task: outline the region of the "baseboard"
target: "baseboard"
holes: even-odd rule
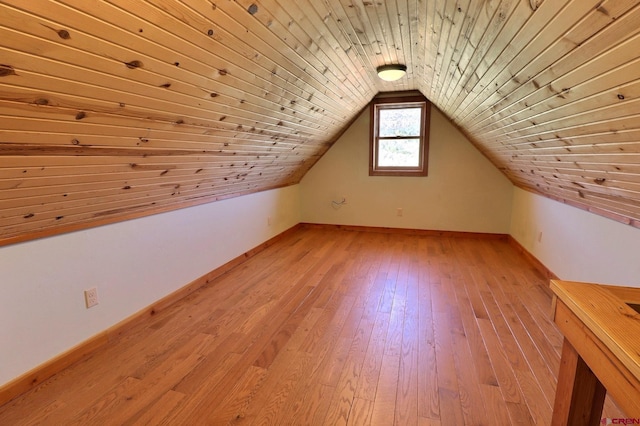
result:
[[[538,259],[516,240],[509,234],[508,241],[511,246],[524,256],[544,277],[550,280],[553,279],[561,279],[549,269]]]
[[[52,359],[38,366],[0,387],[0,406],[8,402],[14,398],[32,389],[59,372],[91,355],[96,350],[116,341],[128,330],[139,324],[209,283],[218,277],[252,257],[286,236],[298,230],[301,225],[297,224],[248,251],[193,281],[107,329],[84,341]]]
[[[363,232],[369,232],[393,234],[413,235],[422,236],[448,237],[453,238],[476,238],[491,239],[507,241],[510,236],[506,234],[470,232],[458,231],[428,230],[402,228],[376,227],[349,225],[319,224],[315,223],[301,223],[300,226],[310,229],[328,229],[352,231]]]

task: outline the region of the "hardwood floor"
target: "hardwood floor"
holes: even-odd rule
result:
[[[303,227],[188,297],[123,335],[120,340],[51,378],[32,391],[0,407],[0,425],[105,425],[208,424],[285,425],[471,425],[550,424],[562,338],[550,318],[551,298],[547,281],[504,240],[389,234]],[[623,417],[616,406],[607,400],[603,417]]]

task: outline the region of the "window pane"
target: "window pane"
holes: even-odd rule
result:
[[[416,107],[412,108],[379,109],[379,137],[408,136],[420,136],[421,108]]]
[[[419,154],[420,148],[420,139],[399,139],[387,140],[383,139],[379,140],[378,153],[378,167],[418,167],[420,158]]]

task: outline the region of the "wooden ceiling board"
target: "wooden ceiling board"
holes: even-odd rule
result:
[[[303,176],[379,92],[419,90],[444,112],[502,172],[518,186],[634,226],[640,222],[640,6],[639,0],[197,0],[20,1],[7,0],[0,3],[0,243],[19,241],[298,183]],[[377,79],[375,67],[390,63],[405,63],[408,75],[394,84]]]
[[[510,113],[520,111],[546,98],[556,96],[566,96],[566,93],[579,84],[599,75],[603,69],[615,69],[619,66],[637,58],[638,41],[636,36],[640,29],[640,24],[637,20],[637,6],[633,14],[629,14],[616,21],[616,26],[605,27],[601,34],[586,41],[578,46],[574,54],[565,56],[543,69],[539,66],[528,71],[530,75],[538,74],[524,82],[511,79],[491,97],[488,101],[493,103],[491,109],[487,109],[476,116],[470,124],[470,128],[480,122],[495,120],[494,114],[500,114],[499,118],[506,116]],[[501,112],[511,106],[511,111]],[[561,93],[557,93],[555,88],[559,88]]]
[[[583,2],[576,7],[571,7],[561,2],[544,2],[534,13],[526,7],[525,2],[517,2],[517,8],[505,23],[504,30],[496,39],[496,44],[492,47],[491,51],[500,51],[499,56],[491,58],[492,64],[488,67],[481,63],[476,74],[484,76],[483,81],[489,81],[483,84],[476,84],[471,90],[476,96],[465,96],[461,104],[457,108],[456,119],[466,119],[468,111],[493,100],[486,97],[498,91],[498,88],[511,81],[518,85],[531,78],[528,68],[532,62],[539,61],[547,52],[546,48],[576,20],[580,17],[584,10],[589,10],[590,2]],[[555,54],[561,55],[562,51]]]

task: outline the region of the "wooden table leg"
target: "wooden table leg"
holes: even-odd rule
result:
[[[557,426],[573,425],[580,426],[595,426],[600,424],[606,391],[602,384],[572,346],[565,337],[563,345],[561,361],[552,420],[552,425]]]

